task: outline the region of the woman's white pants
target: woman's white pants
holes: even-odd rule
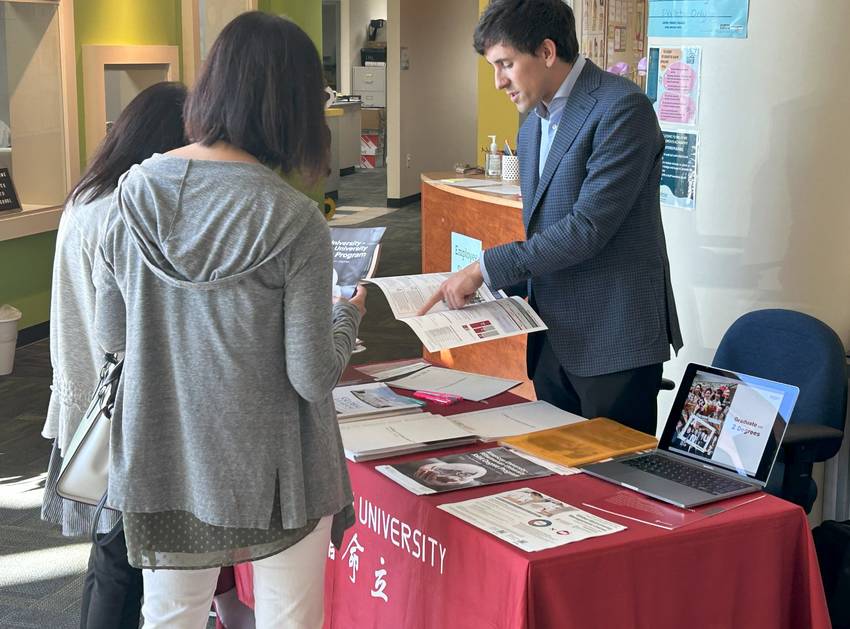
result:
[[[319,629],[323,624],[324,572],[330,538],[332,516],[323,517],[314,530],[297,544],[273,556],[252,562],[256,625],[257,629]],[[206,625],[220,568],[196,570],[143,570],[144,598],[142,609],[145,629],[203,629]]]

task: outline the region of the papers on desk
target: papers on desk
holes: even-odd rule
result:
[[[470,443],[480,440],[489,441],[511,435],[522,434],[584,419],[559,409],[542,401],[528,403],[448,416],[433,415],[429,413],[419,413],[389,416],[378,419],[362,419],[340,424],[340,430],[346,457],[353,461],[362,461]]]
[[[348,459],[357,462],[416,452],[467,444],[474,442],[477,438],[445,417],[428,413],[415,413],[406,415],[364,420],[340,424],[340,429],[345,455]]]
[[[536,401],[453,415],[451,419],[470,433],[476,435],[483,441],[491,441],[535,432],[586,421],[583,417],[562,410],[544,401]]]
[[[572,542],[622,531],[627,527],[606,520],[529,488],[523,488],[484,497],[448,504],[439,505],[439,508],[527,552],[533,552],[561,546]]]
[[[519,185],[509,184],[504,183],[497,185],[492,185],[484,187],[478,187],[477,192],[493,193],[507,195],[521,195],[521,189]]]
[[[395,377],[392,381],[393,386],[414,390],[432,391],[457,395],[467,400],[481,401],[504,392],[520,384],[520,381],[506,379],[432,366],[428,366],[401,377]]]
[[[633,429],[606,418],[596,418],[585,422],[562,426],[501,440],[501,444],[568,467],[574,467],[612,458],[620,455],[652,449],[656,447],[657,441],[655,437]]]
[[[496,180],[490,180],[475,178],[446,178],[448,179],[437,180],[435,183],[450,185],[463,188],[477,188],[493,186]]]
[[[383,383],[365,383],[338,387],[333,390],[333,398],[338,420],[343,422],[389,415],[396,415],[420,411],[424,404],[414,399],[398,395]]]
[[[424,361],[414,359],[403,364],[395,366],[389,366],[385,363],[374,366],[369,365],[360,367],[360,370],[370,375],[376,380],[381,381],[394,380],[399,377],[427,368],[431,364]]]
[[[416,334],[428,350],[432,352],[549,329],[525,301],[517,297],[506,298],[503,293],[493,293],[486,285],[482,285],[463,309],[451,310],[445,303],[438,303],[425,315],[417,315],[418,311],[451,274],[445,272],[419,275],[375,278],[366,281],[378,286],[386,297],[395,318],[407,324]]]
[[[551,475],[551,470],[532,462],[520,455],[504,447],[498,447],[479,451],[433,457],[389,465],[376,466],[376,470],[393,480],[415,494],[420,495],[432,494],[480,486],[517,481]]]

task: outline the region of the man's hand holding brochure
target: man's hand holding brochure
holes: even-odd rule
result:
[[[427,350],[432,352],[502,338],[546,330],[545,324],[525,301],[516,297],[507,298],[502,292],[494,293],[486,285],[482,285],[469,297],[466,307],[452,310],[448,304],[433,300],[432,296],[438,293],[440,286],[453,274],[447,273],[433,273],[420,275],[379,278],[373,278],[368,281],[378,286],[384,293],[395,317],[410,326],[424,344]],[[428,309],[429,302],[432,306],[426,314],[421,314]]]

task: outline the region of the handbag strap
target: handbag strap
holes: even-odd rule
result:
[[[103,402],[103,411],[106,416],[111,419],[112,411],[117,393],[117,385],[123,369],[123,359],[119,359],[115,353],[105,353],[105,363],[101,369],[99,389],[109,384],[108,397]],[[91,539],[93,544],[101,547],[109,545],[123,529],[123,516],[119,515],[117,522],[106,534],[99,538],[97,532],[99,523],[107,498],[108,493],[104,492],[96,507],[91,530]]]
[[[104,494],[96,507],[91,530],[91,540],[93,544],[101,547],[109,545],[123,529],[123,515],[119,516],[118,520],[108,533],[99,538],[97,533],[99,521],[107,499],[107,493]]]

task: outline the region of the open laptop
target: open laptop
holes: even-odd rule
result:
[[[623,456],[610,461],[588,465],[582,468],[586,473],[683,508],[692,507],[763,489],[773,465],[799,392],[797,387],[714,367],[688,364],[657,449],[649,453]]]

